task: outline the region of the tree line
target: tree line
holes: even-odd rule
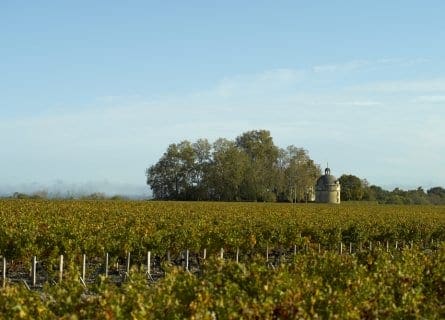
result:
[[[146,181],[152,190],[154,200],[205,200],[228,201],[275,201],[298,202],[310,200],[310,194],[317,179],[321,174],[320,166],[313,161],[305,149],[291,145],[283,149],[275,145],[269,131],[265,130],[251,130],[240,135],[234,140],[220,138],[211,144],[207,139],[200,139],[195,142],[186,141],[170,144],[158,162],[146,170]],[[369,184],[367,180],[350,174],[343,174],[339,179],[341,186],[341,201],[372,201],[388,204],[445,204],[445,188],[435,187],[425,191],[421,188],[405,191],[397,188],[390,192],[378,186]]]
[[[170,144],[158,162],[146,170],[147,184],[151,187],[154,199],[169,200],[207,200],[230,201],[288,201],[292,202],[303,201],[307,199],[309,190],[314,185],[316,180],[321,173],[320,167],[309,156],[305,149],[291,145],[286,148],[280,148],[275,145],[269,131],[265,130],[251,130],[240,135],[234,140],[220,138],[211,144],[207,139],[200,139],[193,143],[186,140],[179,143]]]
[[[341,186],[341,201],[373,201],[384,204],[424,204],[445,205],[445,189],[439,186],[430,188],[426,191],[421,187],[410,190],[403,190],[399,188],[396,188],[391,191],[386,190],[381,187],[374,185],[370,185],[366,179],[361,179],[356,176],[348,174],[344,174],[339,179]]]
[[[0,198],[11,199],[19,199],[40,200],[55,199],[76,200],[74,199],[81,200],[131,200],[127,196],[121,195],[115,195],[109,196],[104,193],[100,192],[95,192],[88,194],[73,195],[68,193],[64,195],[60,193],[56,193],[54,194],[49,192],[45,190],[39,190],[41,191],[36,191],[32,193],[15,192],[10,196],[4,196]]]

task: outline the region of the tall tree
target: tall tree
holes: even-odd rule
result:
[[[244,179],[241,188],[241,195],[245,200],[272,201],[276,200],[277,186],[278,182],[277,179],[278,167],[277,165],[279,150],[274,144],[269,131],[265,130],[252,130],[244,133],[236,138],[236,144],[241,150],[245,152],[249,159],[249,165],[245,173]]]
[[[212,145],[205,139],[201,139],[193,143],[186,141],[170,145],[157,163],[146,169],[147,184],[152,188],[154,198],[159,199],[192,200],[204,200],[208,199],[230,201],[238,200],[259,201],[275,201],[279,195],[280,200],[303,200],[309,186],[313,185],[320,172],[319,168],[309,157],[305,150],[291,146],[284,150],[275,146],[268,130],[255,130],[246,132],[237,137],[235,141],[224,139],[219,139]]]
[[[360,178],[356,176],[348,174],[343,174],[339,179],[341,187],[341,199],[347,201],[353,200],[358,201],[362,200],[364,193],[364,187]]]
[[[306,200],[310,200],[308,198],[317,178],[321,173],[320,167],[314,163],[314,162],[309,156],[306,150],[302,148],[298,148],[292,145],[283,150],[283,148],[280,153],[280,162],[279,160],[282,180],[281,189],[283,198],[282,200],[294,202]]]
[[[435,204],[445,204],[445,189],[441,187],[433,187],[428,190],[427,193],[430,203]]]
[[[240,189],[241,184],[244,178],[246,169],[248,165],[248,158],[246,154],[236,146],[235,142],[220,138],[213,145],[213,161],[209,171],[210,191],[213,199],[227,201],[241,200]]]
[[[154,165],[147,169],[146,174],[147,178],[147,182],[151,187],[155,198],[162,199],[187,199],[191,190],[193,187],[195,172],[195,152],[190,141],[183,141],[178,144],[171,144],[158,162]]]
[[[192,185],[188,198],[192,200],[206,200],[209,198],[208,187],[208,181],[209,171],[211,167],[211,151],[212,147],[207,139],[200,139],[191,145],[194,153],[194,162],[192,172],[192,179],[191,183]]]

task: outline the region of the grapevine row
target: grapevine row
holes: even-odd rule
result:
[[[148,249],[158,256],[169,252],[176,254],[186,248],[197,253],[205,249],[215,252],[222,248],[228,251],[238,247],[242,252],[262,253],[273,244],[272,249],[287,248],[317,243],[324,247],[346,243],[406,242],[427,243],[433,240],[439,242],[445,240],[445,206],[410,206],[348,205],[337,206],[248,203],[219,203],[100,201],[49,201],[5,200],[0,202],[0,255],[12,260],[29,261],[33,254],[45,259],[56,258],[61,255],[78,256],[85,254],[91,257],[102,257],[107,252],[114,256],[124,257],[129,252],[142,260]]]

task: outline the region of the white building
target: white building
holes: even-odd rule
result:
[[[325,174],[318,178],[315,188],[315,202],[320,203],[327,203],[340,204],[340,195],[341,187],[338,179],[337,179],[332,175],[330,173],[330,168],[325,168]]]

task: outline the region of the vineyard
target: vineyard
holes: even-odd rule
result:
[[[3,287],[0,292],[0,315],[6,318],[81,318],[126,319],[192,318],[197,319],[266,318],[441,318],[445,317],[445,206],[384,206],[368,204],[343,204],[339,206],[308,204],[225,203],[205,202],[59,201],[3,200],[0,204],[0,255],[4,261]],[[37,283],[33,283],[30,273],[37,266]],[[39,262],[33,267],[33,258]]]

